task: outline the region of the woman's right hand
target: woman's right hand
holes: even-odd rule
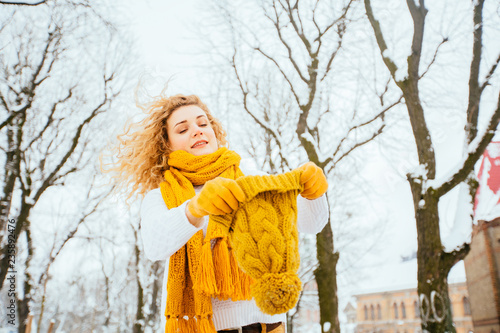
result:
[[[187,206],[189,213],[196,218],[200,218],[206,215],[222,215],[230,213],[238,208],[239,202],[245,201],[246,197],[243,191],[236,181],[220,177],[218,177],[205,183],[201,191],[191,199]]]

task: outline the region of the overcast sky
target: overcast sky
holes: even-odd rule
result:
[[[132,25],[139,50],[144,62],[141,73],[147,75],[154,75],[160,82],[170,79],[169,91],[173,93],[199,93],[203,89],[200,83],[200,72],[195,68],[200,56],[196,54],[196,41],[192,30],[201,20],[200,7],[202,2],[198,0],[175,1],[171,0],[162,1],[152,0],[145,1],[127,1],[124,7],[134,14]]]

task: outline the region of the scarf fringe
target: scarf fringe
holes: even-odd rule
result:
[[[217,332],[214,325],[212,320],[208,318],[204,317],[203,318],[199,318],[197,322],[198,326],[198,332],[201,333],[217,333]]]
[[[234,283],[231,270],[231,264],[229,251],[227,241],[225,238],[222,238],[217,241],[214,247],[213,252],[213,257],[217,287],[219,291],[219,299],[226,300],[233,295],[234,287]]]
[[[241,286],[242,300],[250,300],[252,299],[251,290],[251,286],[254,282],[254,280],[247,274],[245,274],[240,268],[240,280]]]
[[[234,299],[241,300],[245,299],[243,295],[242,288],[243,281],[239,281],[242,277],[242,273],[239,268],[238,265],[234,251],[235,250],[231,250],[229,255],[230,257],[231,275],[232,279],[232,283],[234,287],[233,293],[234,297]]]
[[[178,318],[174,317],[169,317],[166,322],[165,331],[167,333],[178,333],[180,328]]]
[[[202,251],[201,255],[200,262],[196,276],[196,282],[194,288],[198,290],[211,297],[212,297],[218,294],[217,281],[216,283],[214,264],[212,259],[211,242],[206,242],[202,247]]]
[[[197,332],[197,327],[196,320],[192,317],[191,317],[188,319],[182,318],[179,323],[180,331],[181,332],[192,333]]]

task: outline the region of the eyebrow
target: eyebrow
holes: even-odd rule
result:
[[[179,122],[173,126],[175,127],[174,128],[178,125],[182,124],[187,122],[187,120],[182,120],[184,121]],[[208,119],[206,116],[207,115],[200,115],[195,118],[198,119],[202,117],[204,117]]]

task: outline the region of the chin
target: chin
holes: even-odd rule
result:
[[[202,149],[193,149],[191,150],[191,154],[195,156],[207,155],[213,153],[218,149],[216,148],[209,147],[205,147]]]

